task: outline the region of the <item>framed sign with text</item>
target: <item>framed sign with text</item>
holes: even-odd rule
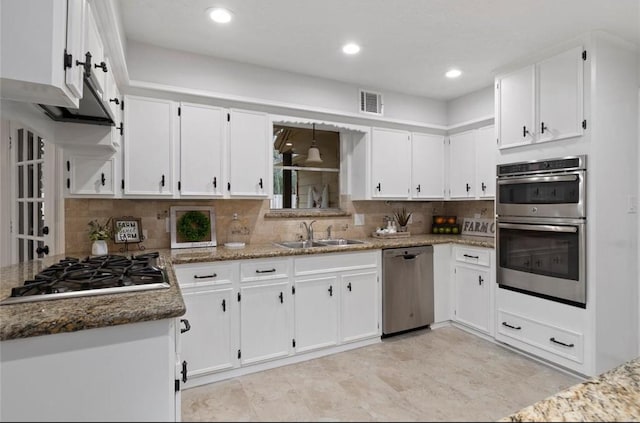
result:
[[[113,218],[114,232],[114,243],[139,243],[143,241],[142,229],[141,224],[141,219],[128,216],[117,218]]]

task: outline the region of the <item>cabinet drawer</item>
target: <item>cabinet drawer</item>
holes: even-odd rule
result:
[[[178,282],[181,287],[187,287],[195,285],[201,286],[207,284],[211,285],[230,284],[234,278],[234,269],[235,263],[201,263],[199,264],[189,264],[175,265],[174,269]]]
[[[532,346],[578,363],[583,363],[584,342],[582,333],[570,330],[539,321],[520,315],[502,310],[498,310],[498,325],[497,329],[499,334],[528,344]]]
[[[374,251],[360,252],[350,252],[334,254],[326,254],[312,255],[294,258],[294,272],[296,276],[319,273],[323,273],[348,270],[353,270],[369,268],[376,268],[381,254],[379,249]]]
[[[455,261],[458,262],[473,264],[489,267],[491,264],[490,260],[491,254],[491,250],[487,249],[476,249],[456,247],[454,248],[455,256]]]
[[[290,260],[286,258],[282,259],[256,260],[242,261],[240,267],[241,282],[268,279],[287,278],[289,275],[289,266]]]

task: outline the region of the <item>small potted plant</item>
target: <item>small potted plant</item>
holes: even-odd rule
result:
[[[104,223],[100,223],[96,218],[88,223],[89,229],[89,238],[92,242],[92,255],[104,255],[108,253],[108,247],[106,241],[112,238],[113,232],[111,222],[112,218],[110,217]]]
[[[412,212],[408,212],[404,206],[401,210],[398,210],[394,211],[394,217],[399,226],[398,231],[401,232],[407,232],[407,226],[410,218],[412,214]]]

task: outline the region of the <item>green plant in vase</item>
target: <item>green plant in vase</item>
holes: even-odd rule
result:
[[[413,212],[408,212],[406,208],[404,207],[400,210],[395,210],[394,213],[394,217],[397,223],[398,223],[400,233],[401,232],[406,232],[407,230],[407,226],[411,217],[412,213]]]
[[[104,223],[100,223],[97,219],[91,220],[88,224],[89,228],[89,232],[88,236],[91,241],[93,241],[92,246],[92,255],[103,255],[108,253],[107,240],[111,239],[113,235],[113,228],[111,224],[112,218],[110,217]]]

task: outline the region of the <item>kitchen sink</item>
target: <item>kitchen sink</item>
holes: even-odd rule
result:
[[[329,246],[335,246],[359,244],[364,244],[364,241],[355,240],[349,239],[345,239],[339,238],[341,239],[332,239],[318,240],[316,241],[317,243]]]
[[[305,240],[307,241],[286,241],[275,243],[277,245],[282,247],[295,249],[304,248],[319,247],[326,246],[326,244],[320,243],[316,241],[311,241]]]

